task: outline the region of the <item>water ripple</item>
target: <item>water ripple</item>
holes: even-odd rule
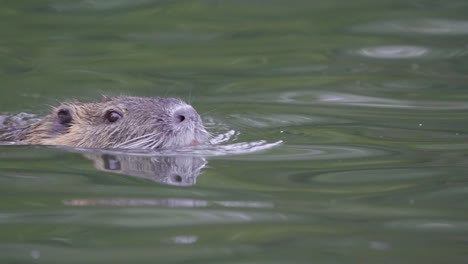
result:
[[[460,232],[468,230],[468,221],[458,221],[446,219],[418,219],[416,220],[399,220],[387,223],[386,226],[392,229],[408,230],[415,231],[433,232],[450,231],[459,233]]]
[[[429,49],[424,47],[414,46],[395,45],[393,46],[390,45],[386,46],[380,46],[363,48],[356,52],[359,54],[366,57],[386,59],[401,59],[421,57],[426,55],[429,53]]]
[[[361,170],[346,171],[340,172],[324,173],[314,177],[313,180],[315,182],[338,183],[346,184],[355,183],[364,183],[377,182],[381,183],[386,182],[401,182],[406,180],[410,181],[419,180],[435,177],[443,177],[442,173],[433,169],[422,169],[416,170],[413,168],[409,169],[383,169]]]
[[[154,210],[153,208],[141,207],[128,207],[123,210],[114,210],[111,208],[102,208],[98,211],[79,208],[67,210],[53,211],[46,211],[39,213],[5,213],[0,216],[0,224],[7,224],[13,223],[18,224],[34,223],[63,224],[77,223],[84,224],[101,224],[134,227],[140,227],[181,226],[181,225],[192,226],[197,224],[236,223],[275,221],[283,221],[294,218],[296,216],[270,211],[260,211],[222,210],[211,210],[207,209],[201,210],[183,208],[177,209],[175,208]]]
[[[253,153],[257,152],[271,149],[282,144],[284,142],[280,140],[272,143],[262,140],[257,140],[259,141],[246,142],[232,143],[224,145],[211,145],[201,146],[193,148],[184,148],[176,150],[162,151],[161,150],[160,154],[165,155],[185,155],[197,155],[205,157],[210,156],[214,156],[235,155]]]
[[[320,107],[319,104],[368,107],[383,108],[409,108],[423,110],[463,110],[468,109],[468,102],[461,100],[433,100],[423,100],[420,95],[417,100],[409,100],[408,96],[398,99],[394,98],[370,96],[362,94],[329,91],[327,90],[315,90],[311,88],[310,90],[302,90],[253,94],[246,99],[244,95],[234,96],[222,99],[224,103],[229,102],[235,102],[238,106],[240,101],[246,104],[260,104],[271,105],[272,102],[291,105],[307,105]],[[252,113],[253,117],[238,115],[233,116],[239,121],[254,127],[268,127],[280,125],[283,120],[277,120],[274,122],[270,121],[276,117],[280,118],[285,117],[290,120],[284,120],[288,125],[323,122],[323,118],[319,115],[314,116],[313,113],[309,116],[282,114],[259,117]],[[397,89],[421,89],[425,88],[424,86],[410,83],[408,86],[400,87]],[[354,89],[354,84],[350,84],[347,89],[355,91],[360,89]],[[332,122],[338,122],[341,120],[337,119]],[[330,119],[325,119],[326,122],[330,122]],[[358,88],[363,88],[361,84]]]
[[[379,46],[365,47],[360,49],[356,51],[351,51],[350,54],[355,54],[366,57],[378,59],[408,59],[421,58],[430,59],[453,58],[465,56],[468,54],[468,50],[466,48],[462,49],[450,48],[452,49],[439,49],[408,45],[385,45],[383,46]]]
[[[369,157],[373,157],[392,154],[389,150],[380,149],[365,147],[348,146],[320,145],[284,145],[277,151],[273,150],[261,155],[254,155],[229,157],[230,160],[268,161],[283,161],[315,160],[326,160],[347,159]]]
[[[245,126],[252,127],[262,128],[283,126],[302,125],[302,124],[315,123],[321,122],[322,123],[329,121],[322,117],[315,116],[311,115],[305,116],[306,115],[284,114],[262,114],[264,115],[253,114],[245,115],[236,114],[230,115],[234,120],[232,121],[240,123]]]
[[[351,30],[359,32],[397,34],[417,34],[440,35],[464,35],[468,34],[468,21],[464,20],[435,19],[417,19],[419,20],[397,21],[381,21],[363,25],[354,26]]]
[[[215,39],[221,36],[221,34],[212,32],[196,32],[170,31],[165,32],[143,32],[131,33],[127,35],[127,39],[134,41],[153,41],[159,43],[166,43],[177,44],[191,42],[199,42],[210,41]]]
[[[468,109],[468,103],[461,101],[449,101],[407,100],[377,97],[367,96],[355,94],[323,91],[297,91],[293,92],[286,92],[276,95],[276,102],[291,104],[304,104],[309,105],[321,102],[327,104],[332,104],[352,106],[370,107],[389,108],[411,108],[425,110],[461,110]],[[263,98],[267,98],[267,96],[262,96]],[[272,98],[271,94],[269,97]]]
[[[139,6],[153,2],[150,0],[118,0],[110,1],[88,0],[82,0],[80,1],[74,1],[68,2],[60,1],[50,4],[53,9],[59,12],[75,11],[96,10],[96,11],[107,10],[113,10],[111,9]]]
[[[104,206],[109,207],[156,207],[179,208],[201,208],[205,207],[218,206],[232,208],[272,208],[274,207],[273,203],[268,202],[250,201],[210,201],[178,198],[160,199],[139,199],[117,198],[111,199],[72,199],[63,201],[64,205],[76,207]]]

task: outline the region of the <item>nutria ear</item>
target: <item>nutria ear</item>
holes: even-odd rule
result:
[[[67,127],[69,127],[71,122],[72,122],[72,117],[69,109],[61,108],[63,109],[59,109],[57,113],[57,121],[58,123]]]
[[[70,110],[66,108],[59,108],[56,113],[55,121],[52,124],[51,131],[52,129],[51,134],[59,135],[62,134],[67,133],[69,128],[71,127],[71,124],[73,119],[71,114],[71,110]]]
[[[57,109],[57,115],[54,122],[52,123],[51,132],[52,134],[59,135],[67,133],[69,128],[71,127],[71,124],[73,120],[72,116],[69,109],[65,108],[61,108]]]

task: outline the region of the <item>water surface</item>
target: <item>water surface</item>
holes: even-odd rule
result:
[[[113,153],[85,153],[68,149],[31,146],[0,146],[0,263],[398,263],[468,263],[468,62],[468,2],[459,0],[442,1],[213,1],[93,0],[71,1],[6,1],[0,9],[0,81],[0,111],[14,113],[24,112],[42,115],[63,99],[93,100],[103,95],[174,96],[185,98],[198,110],[214,135],[226,134],[218,153],[182,152],[176,155],[124,156]],[[248,148],[282,141],[273,147],[236,152],[229,146]]]

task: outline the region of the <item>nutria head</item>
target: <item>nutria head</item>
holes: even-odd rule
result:
[[[60,145],[79,147],[98,148],[154,149],[169,148],[196,145],[207,141],[209,136],[203,125],[200,117],[195,109],[180,99],[172,98],[149,98],[120,96],[122,97],[106,97],[96,102],[71,102],[65,103],[53,109],[51,113],[39,122],[25,129],[20,140],[26,144]]]

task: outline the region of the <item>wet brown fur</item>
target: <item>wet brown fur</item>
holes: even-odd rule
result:
[[[175,132],[171,130],[170,113],[172,108],[188,106],[182,101],[174,98],[158,98],[124,97],[103,97],[100,101],[88,102],[71,101],[53,108],[50,114],[46,116],[40,121],[29,126],[12,130],[8,134],[0,135],[0,140],[5,139],[16,141],[23,144],[52,145],[59,145],[92,148],[114,148],[126,140],[144,136],[150,133],[158,133],[164,137],[175,136]],[[200,140],[194,135],[195,141],[204,141],[208,135],[201,122],[194,122],[194,129],[190,130],[200,134]],[[107,111],[116,111],[126,118],[119,122],[109,123],[105,118]],[[68,110],[72,118],[69,124],[61,125],[57,117],[59,112],[64,109]],[[182,133],[188,133],[185,128]]]

